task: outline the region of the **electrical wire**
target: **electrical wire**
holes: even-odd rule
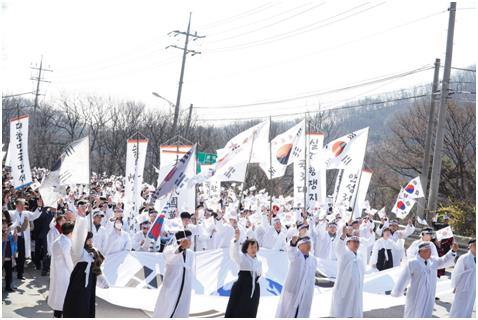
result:
[[[226,47],[220,48],[212,48],[207,51],[216,52],[221,52],[233,50],[246,49],[251,47],[255,47],[282,40],[319,29],[333,24],[353,17],[375,8],[386,3],[382,2],[375,5],[353,13],[341,18],[327,23],[321,24],[326,21],[331,20],[338,17],[355,10],[365,5],[364,3],[360,5],[344,11],[333,16],[326,18],[305,26],[292,30],[288,32],[274,35],[274,36],[254,41],[233,46]],[[312,28],[309,27],[319,24],[320,25]]]
[[[322,112],[327,111],[335,111],[355,108],[388,103],[420,98],[430,96],[430,94],[422,94],[420,95],[416,95],[408,97],[392,99],[390,100],[385,100],[373,102],[363,104],[344,106],[335,108],[327,109],[322,109],[313,111],[301,112],[290,113],[275,115],[255,117],[241,118],[234,118],[212,119],[196,119],[196,121],[206,122],[209,121],[247,121],[259,119],[263,119],[271,117],[274,118],[286,116],[291,116],[302,115],[305,113],[313,114]]]
[[[239,19],[245,16],[252,15],[256,14],[277,5],[278,3],[269,2],[243,12],[236,15],[230,16],[231,17],[221,19],[204,25],[200,25],[199,28],[203,29],[207,29],[214,28],[214,26],[226,24],[231,22],[232,21]]]
[[[225,38],[222,38],[211,41],[207,41],[207,45],[214,43],[226,41],[246,35],[257,32],[263,31],[263,30],[274,26],[294,18],[310,12],[315,9],[324,5],[325,1],[314,6],[306,8],[306,9],[294,14],[279,20],[272,23],[261,26],[258,28],[243,32],[235,35],[231,35]],[[276,17],[282,15],[286,13],[290,13],[298,8],[302,8],[304,6],[300,6],[294,9],[290,9],[275,16]],[[265,20],[259,21],[264,22]],[[251,24],[247,25],[250,26]]]
[[[328,94],[346,90],[368,85],[401,77],[404,77],[412,74],[429,70],[433,68],[431,65],[425,65],[425,66],[409,71],[402,73],[384,77],[380,78],[371,78],[374,80],[366,80],[362,82],[355,84],[349,85],[344,87],[322,91],[309,92],[299,96],[292,97],[273,100],[250,103],[245,104],[231,105],[215,106],[209,107],[199,106],[194,109],[211,109],[209,110],[218,109],[240,108],[247,107],[252,107],[262,105],[282,103],[297,100]]]

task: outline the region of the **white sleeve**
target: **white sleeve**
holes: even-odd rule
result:
[[[84,249],[84,245],[87,235],[88,231],[87,227],[88,217],[77,216],[72,234],[72,247],[71,251],[72,259],[73,263],[76,263],[81,257]]]
[[[64,257],[68,272],[72,272],[72,271],[74,268],[74,264],[72,258],[71,249],[72,249],[71,245],[62,245],[62,253]]]
[[[408,284],[411,278],[410,265],[407,263],[403,268],[397,281],[391,293],[391,296],[395,297],[399,297],[403,295],[404,291]]]
[[[370,259],[370,263],[368,263],[372,266],[376,265],[378,257],[378,251],[382,248],[379,248],[379,246],[380,242],[378,240],[373,246],[372,253]]]
[[[343,241],[339,236],[334,242],[334,246],[335,255],[337,258],[338,259],[342,257],[342,256],[345,252],[345,238]]]
[[[450,250],[448,253],[441,257],[437,258],[435,258],[431,257],[436,261],[437,265],[437,269],[440,269],[448,267],[453,265],[454,264],[454,260],[456,256],[456,253],[454,253]]]
[[[459,282],[459,281],[464,274],[465,270],[465,265],[463,257],[465,256],[460,256],[462,257],[459,257],[456,263],[451,276],[451,285],[453,289],[456,289]]]
[[[229,247],[229,251],[231,259],[237,264],[240,269],[241,256],[239,255],[242,254],[238,251],[240,251],[240,246],[239,241],[234,241],[234,239]]]
[[[407,225],[404,230],[403,229],[400,233],[401,239],[404,239],[410,236],[415,231],[415,227],[416,226],[407,224]]]
[[[31,222],[35,220],[41,216],[42,212],[42,210],[41,209],[37,207],[37,209],[33,212],[28,211],[27,213],[28,213],[29,222]]]

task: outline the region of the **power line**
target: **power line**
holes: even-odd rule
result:
[[[205,29],[209,29],[214,27],[214,26],[226,24],[231,22],[232,21],[236,20],[248,15],[253,15],[268,9],[272,7],[277,5],[277,3],[269,2],[270,3],[263,4],[257,7],[248,10],[243,12],[236,15],[231,16],[227,18],[224,18],[208,24],[198,26],[200,27],[198,28]]]
[[[351,89],[372,84],[410,75],[415,73],[422,72],[433,68],[429,65],[425,65],[425,66],[406,72],[372,80],[367,80],[363,82],[358,83],[339,88],[323,91],[317,91],[299,96],[287,98],[272,100],[245,104],[231,105],[220,106],[206,107],[194,107],[197,109],[222,109],[237,108],[250,107],[262,105],[282,103],[297,100],[328,94]]]
[[[311,113],[313,114],[322,112],[327,111],[335,111],[363,107],[388,103],[420,98],[424,97],[431,96],[430,94],[422,94],[420,95],[416,95],[408,97],[372,102],[364,104],[353,105],[338,107],[337,108],[323,109],[312,111],[307,111],[307,113]],[[271,117],[278,118],[276,117],[291,116],[302,115],[306,112],[296,112],[294,113],[290,113],[275,115],[263,116],[259,117],[237,118],[212,119],[198,119],[195,121],[204,121],[202,122],[211,121],[247,121],[259,119],[263,119]]]
[[[453,67],[451,67],[451,69],[465,71],[472,72],[476,73],[476,70],[463,68]],[[444,67],[442,66],[441,66],[442,68]]]
[[[261,26],[258,28],[247,31],[234,35],[223,38],[218,39],[208,42],[208,44],[220,42],[244,36],[255,32],[262,31],[267,28],[271,27],[283,22],[304,14],[309,12],[312,10],[322,6],[325,4],[325,1],[314,6],[306,8],[306,9],[294,14],[274,22],[266,25]],[[290,13],[298,8],[302,8],[305,6],[303,5],[280,13],[278,15],[272,16],[272,18],[280,16],[287,13]],[[263,22],[269,19],[263,19],[259,22]],[[251,27],[251,24],[246,25]],[[220,32],[223,33],[225,32]]]
[[[310,28],[311,27],[326,21],[331,20],[338,17],[355,10],[369,3],[359,5],[330,17],[323,19],[313,23],[282,34],[277,34],[271,37],[266,38],[250,42],[228,47],[219,48],[211,49],[212,52],[235,50],[238,49],[245,49],[251,47],[259,46],[273,42],[282,40],[301,34],[316,30],[327,26],[347,19],[363,13],[373,9],[384,4],[386,2],[382,2],[375,5],[364,9],[341,18],[327,23],[322,24],[316,27]]]
[[[249,71],[251,72],[255,72],[273,67],[279,64],[283,65],[287,63],[293,62],[293,61],[320,54],[346,46],[356,42],[369,39],[386,33],[391,31],[411,25],[421,21],[429,19],[447,12],[446,10],[441,10],[441,11],[414,19],[402,24],[396,25],[384,30],[366,35],[359,38],[355,37],[353,40],[341,43],[337,45],[322,49],[322,50],[311,52],[307,54],[286,59],[263,66],[257,67]],[[191,79],[187,81],[189,82],[219,81],[225,78],[230,78],[232,75],[225,75],[227,76],[216,79]],[[221,52],[214,52],[208,51],[209,54],[216,54]],[[238,73],[243,74],[244,72]]]

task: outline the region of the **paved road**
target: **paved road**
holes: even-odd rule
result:
[[[49,276],[40,276],[40,271],[35,271],[30,262],[25,271],[26,280],[21,282],[15,279],[14,284],[18,289],[13,293],[7,293],[2,290],[2,318],[16,318],[20,317],[31,318],[52,318],[53,313],[46,302],[49,283]],[[109,303],[97,297],[96,316],[104,318],[114,318],[118,317],[125,318],[142,318],[151,317],[151,313],[140,310],[120,307]],[[385,309],[380,309],[364,312],[364,317],[377,318],[401,318],[403,315],[403,306],[398,306]],[[434,317],[441,318],[447,318],[453,297],[452,293],[439,298],[435,305]],[[476,310],[473,315],[476,316]]]

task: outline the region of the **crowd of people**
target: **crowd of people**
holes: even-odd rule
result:
[[[366,268],[375,268],[378,272],[402,265],[403,270],[391,296],[401,296],[408,286],[404,317],[431,317],[435,300],[437,277],[444,275],[444,268],[454,264],[459,246],[451,239],[436,240],[433,228],[422,228],[418,239],[405,250],[405,239],[415,232],[414,219],[408,219],[405,227],[401,229],[398,222],[385,216],[376,220],[376,211],[364,210],[362,217],[353,218],[352,212],[332,205],[320,212],[307,212],[282,201],[262,202],[255,200],[264,197],[264,193],[254,191],[240,198],[230,198],[231,190],[223,190],[217,200],[218,206],[210,207],[202,194],[193,212],[177,211],[163,223],[160,237],[155,240],[147,235],[159,212],[150,201],[151,186],[145,186],[141,194],[142,202],[136,215],[126,203],[122,178],[93,175],[90,186],[70,186],[56,205],[46,207],[36,185],[16,191],[9,183],[10,179],[8,172],[4,171],[2,181],[3,190],[2,231],[2,254],[5,290],[10,293],[15,290],[12,284],[14,270],[19,281],[25,280],[24,269],[27,259],[31,259],[36,269],[50,278],[48,302],[56,317],[95,317],[95,287],[108,288],[109,284],[102,272],[102,264],[110,255],[123,251],[162,252],[166,263],[165,273],[154,313],[155,317],[188,317],[191,301],[194,252],[228,247],[232,259],[239,267],[238,279],[233,285],[225,317],[255,317],[260,303],[260,291],[259,280],[263,273],[261,261],[257,254],[262,248],[285,252],[290,260],[289,272],[284,283],[276,313],[276,317],[309,317],[314,290],[317,258],[338,261],[330,314],[335,317],[363,317],[363,281]],[[451,277],[455,296],[450,316],[471,317],[475,298],[475,239],[468,243],[468,253],[459,257]],[[33,174],[39,182],[46,170],[34,169]],[[256,206],[240,205],[255,202]]]

